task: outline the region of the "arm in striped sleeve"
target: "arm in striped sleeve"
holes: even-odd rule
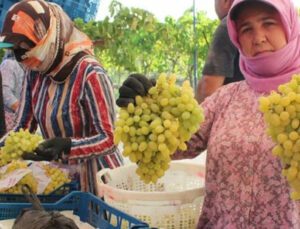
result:
[[[87,112],[85,112],[89,114],[89,120],[91,121],[92,133],[95,133],[95,135],[89,137],[77,139],[72,138],[72,145],[70,154],[69,158],[71,159],[76,158],[89,157],[93,155],[107,154],[113,152],[116,148],[113,142],[113,125],[115,117],[115,108],[113,91],[112,84],[110,80],[104,71],[100,67],[96,67],[95,70],[88,74],[85,84],[84,91],[85,97],[87,104]]]

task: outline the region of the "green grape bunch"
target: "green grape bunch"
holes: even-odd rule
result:
[[[12,187],[9,188],[2,191],[1,193],[20,194],[22,194],[22,186],[26,184],[27,185],[30,187],[33,192],[33,193],[37,193],[37,189],[38,183],[36,179],[34,177],[32,173],[33,172],[30,172],[21,179],[19,180],[17,184]],[[27,169],[28,167],[27,163],[25,161],[15,160],[8,164],[7,163],[7,167],[5,173],[1,174],[0,172],[0,179],[4,177],[9,175],[14,171],[20,169]]]
[[[61,186],[67,183],[71,182],[71,180],[67,174],[61,169],[55,166],[52,166],[48,164],[44,164],[43,168],[47,176],[51,179],[49,183],[45,189],[43,193],[44,194],[49,194]]]
[[[4,165],[12,161],[13,160],[21,159],[21,157],[24,152],[28,152],[29,153],[34,151],[42,140],[43,140],[42,136],[35,134],[30,133],[28,129],[25,130],[21,128],[19,131],[15,132],[10,132],[6,139],[4,143],[4,145],[1,149],[1,156],[0,165]]]
[[[176,75],[171,75],[161,74],[158,78],[155,86],[149,89],[148,95],[143,97],[137,95],[135,99],[136,104],[131,103],[125,108],[121,108],[116,123],[116,127],[114,133],[114,144],[123,143],[123,155],[130,158],[129,159],[138,165],[136,172],[145,183],[156,183],[159,178],[163,176],[165,172],[169,167],[169,163],[171,160],[171,155],[178,149],[183,151],[187,149],[186,143],[199,128],[204,119],[204,115],[202,109],[194,98],[193,90],[186,80],[180,88],[176,83]]]
[[[280,85],[277,92],[272,91],[269,96],[261,97],[259,99],[259,110],[264,113],[264,117],[267,127],[267,133],[276,144],[272,150],[272,154],[277,157],[279,157],[283,165],[282,174],[287,180],[292,190],[290,195],[293,200],[300,200],[300,74],[293,76],[290,82]]]

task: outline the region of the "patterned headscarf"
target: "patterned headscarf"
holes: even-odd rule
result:
[[[82,52],[93,55],[92,42],[87,36],[76,28],[71,20],[57,4],[51,3],[41,0],[24,0],[13,5],[8,11],[4,23],[3,29],[0,37],[0,41],[14,44],[15,57],[30,69],[36,71],[46,74],[52,77],[54,77],[77,53]]]

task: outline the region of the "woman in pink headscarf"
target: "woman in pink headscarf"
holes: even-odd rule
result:
[[[262,113],[258,109],[258,98],[263,95],[267,95],[281,84],[288,82],[293,74],[300,73],[300,22],[295,8],[290,0],[236,0],[233,4],[228,20],[229,35],[240,53],[240,66],[246,80],[230,84],[221,88],[202,103],[206,119],[199,130],[188,143],[188,150],[184,152],[176,152],[174,159],[192,158],[207,149],[206,176],[206,194],[199,222],[197,228],[239,228],[243,229],[270,228],[300,228],[300,214],[298,203],[289,199],[290,191],[286,180],[281,174],[282,166],[278,158],[274,157],[271,152],[274,142],[265,133],[266,127]],[[124,101],[126,96],[120,96],[119,101]]]
[[[229,14],[228,23],[229,36],[240,52],[240,64],[241,70],[245,77],[245,81],[231,84],[222,88],[202,103],[205,113],[206,120],[198,132],[189,143],[189,149],[185,152],[178,152],[177,158],[191,157],[207,148],[206,179],[206,194],[201,215],[198,224],[198,228],[287,228],[300,228],[299,211],[298,203],[290,199],[290,191],[286,180],[281,174],[282,166],[278,158],[274,157],[271,152],[274,142],[265,133],[266,127],[262,113],[258,109],[258,98],[263,95],[267,95],[273,90],[277,90],[278,86],[291,80],[292,75],[300,72],[300,24],[296,9],[290,0],[235,0]]]

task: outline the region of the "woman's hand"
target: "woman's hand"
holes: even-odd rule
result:
[[[42,161],[49,161],[61,159],[63,155],[65,155],[69,154],[71,147],[71,139],[69,138],[68,138],[57,137],[50,139],[43,142],[39,144],[39,145],[35,151],[35,153],[25,153],[22,155],[23,159],[27,160]]]
[[[127,107],[128,104],[131,103],[135,104],[135,97],[138,95],[143,96],[147,95],[148,91],[151,87],[155,86],[155,82],[150,80],[146,77],[144,75],[138,74],[132,74],[128,76],[128,77],[123,83],[119,90],[119,97],[116,101],[117,105],[120,107]]]

